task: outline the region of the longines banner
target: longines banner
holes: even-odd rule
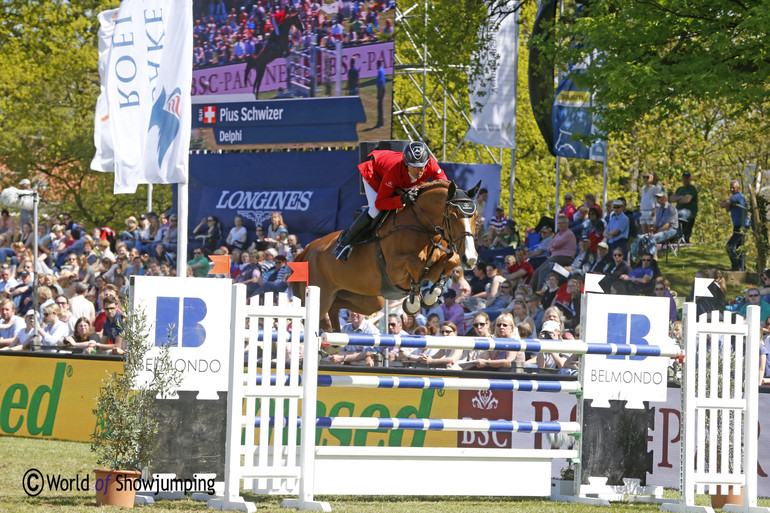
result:
[[[246,221],[264,226],[270,222],[271,211],[280,211],[287,226],[302,226],[304,230],[321,233],[328,233],[334,231],[338,202],[338,190],[331,188],[299,188],[292,190],[231,189],[227,188],[204,187],[202,192],[199,211],[210,215],[214,215],[226,226],[233,226],[235,215],[239,215]]]
[[[194,154],[190,156],[189,208],[190,208],[188,229],[191,234],[204,216],[215,215],[224,224],[224,238],[233,224],[234,215],[242,215],[249,234],[249,241],[253,240],[255,224],[269,222],[270,213],[275,210],[282,214],[290,233],[296,234],[303,245],[317,238],[350,225],[357,210],[368,202],[361,192],[361,178],[357,168],[359,156],[355,151],[322,151],[212,154]],[[479,164],[439,163],[449,177],[461,188],[468,190],[480,180],[492,199],[500,196],[500,165]],[[495,202],[488,200],[485,217],[490,219],[494,212]]]

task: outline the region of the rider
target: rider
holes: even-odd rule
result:
[[[415,186],[430,179],[448,180],[435,159],[430,154],[426,145],[420,141],[408,143],[402,153],[388,150],[375,150],[369,154],[369,160],[357,166],[363,178],[365,191],[368,202],[368,211],[357,218],[349,228],[340,234],[334,253],[338,260],[346,262],[354,242],[371,224],[381,210],[393,210],[415,202],[417,195]]]

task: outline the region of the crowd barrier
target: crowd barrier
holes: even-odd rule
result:
[[[338,334],[317,335],[319,319],[319,289],[309,286],[304,307],[280,294],[275,305],[271,294],[265,295],[263,304],[246,304],[245,287],[236,284],[233,289],[231,376],[228,398],[227,460],[224,495],[208,501],[211,508],[255,511],[255,504],[244,501],[239,492],[240,484],[258,494],[298,495],[296,499],[284,499],[283,506],[306,510],[330,510],[328,503],[316,501],[314,495],[445,495],[490,496],[551,496],[551,460],[562,457],[577,464],[575,496],[580,496],[580,442],[583,401],[578,400],[578,422],[522,422],[514,420],[434,419],[359,417],[316,417],[317,387],[426,388],[465,390],[535,390],[582,395],[582,382],[550,382],[530,380],[388,377],[376,376],[318,376],[317,349],[323,346],[365,345],[375,347],[405,347],[543,351],[587,354],[665,357],[680,355],[678,347],[628,344],[591,344],[578,341],[517,340],[455,337],[369,336],[364,338]],[[570,449],[367,447],[330,447],[316,445],[316,427],[339,429],[435,430],[546,433],[575,438]],[[729,334],[737,348],[739,336],[748,336],[747,365],[753,365],[750,329],[722,322],[708,333]],[[730,484],[744,484],[745,503],[756,505],[756,472],[739,472]],[[732,400],[715,399],[695,406],[713,408],[742,407],[749,412],[752,397]],[[703,343],[696,330],[708,328],[695,323],[694,309],[685,309],[686,336]],[[678,511],[688,510],[686,488],[691,481],[683,476],[682,493]],[[756,469],[756,449],[746,448],[744,464],[735,467],[749,468],[753,457]],[[691,415],[686,415],[681,433],[691,439]],[[300,332],[304,332],[305,356],[300,377]],[[248,337],[249,345],[246,369],[242,374],[244,342]],[[758,326],[758,312],[749,311],[749,326]],[[256,347],[261,348],[261,361],[274,361],[274,367],[259,364]],[[738,354],[734,366],[742,368],[744,354]],[[689,354],[704,354],[705,348],[689,349]],[[690,381],[683,381],[686,394],[691,394]],[[741,441],[750,445],[750,428]],[[687,474],[688,460],[682,459],[682,472]],[[751,373],[746,369],[746,388]],[[683,459],[692,453],[685,449]],[[756,391],[756,368],[753,377]]]

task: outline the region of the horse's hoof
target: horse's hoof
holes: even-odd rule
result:
[[[423,298],[422,303],[425,306],[430,307],[434,305],[438,299],[442,292],[442,289],[438,287],[435,287]]]
[[[403,309],[407,314],[412,315],[416,314],[420,310],[421,304],[421,300],[420,296],[416,296],[412,297],[408,297],[403,304]]]

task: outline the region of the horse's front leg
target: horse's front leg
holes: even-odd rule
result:
[[[445,273],[443,269],[442,269],[438,279],[429,287],[429,292],[422,298],[422,302],[423,306],[430,307],[434,305],[443,292],[443,289],[449,277]]]

